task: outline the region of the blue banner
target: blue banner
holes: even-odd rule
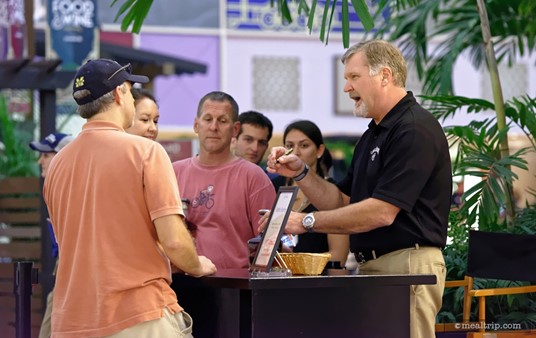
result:
[[[292,14],[293,23],[283,23],[282,15],[278,13],[276,3],[272,8],[270,0],[227,0],[227,28],[239,30],[268,31],[305,32],[309,31],[307,25],[308,17],[303,13],[298,15],[298,4],[294,2],[288,2],[289,9]],[[350,32],[362,32],[364,29],[359,18],[355,12],[350,1],[349,4],[350,8],[349,10]],[[313,32],[319,31],[326,0],[318,0],[315,12],[315,18],[313,24]],[[342,6],[339,1],[335,8],[335,12],[332,23],[331,31],[338,32],[342,30]],[[377,9],[376,1],[368,1],[370,13],[374,13]],[[378,21],[384,20],[384,17],[379,17]],[[377,26],[381,25],[381,22],[376,22]]]
[[[61,68],[67,70],[76,70],[88,57],[96,57],[98,53],[95,36],[97,29],[97,25],[96,14],[97,16],[96,0],[48,0],[48,23],[50,31],[51,43],[51,49],[54,54],[63,61]],[[52,57],[52,55],[47,55],[47,58]]]

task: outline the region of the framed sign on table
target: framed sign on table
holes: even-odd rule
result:
[[[251,266],[251,272],[270,272],[284,229],[289,216],[297,193],[298,187],[280,187],[276,196],[268,221],[267,226],[262,235],[257,252]]]

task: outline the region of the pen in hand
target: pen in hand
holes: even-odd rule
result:
[[[289,148],[289,150],[288,148],[282,156],[286,156],[291,154],[293,152],[293,148]],[[276,163],[279,163],[279,159],[280,158],[276,159]]]

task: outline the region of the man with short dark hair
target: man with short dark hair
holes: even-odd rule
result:
[[[255,164],[259,165],[262,161],[273,132],[273,126],[270,120],[266,116],[259,112],[255,111],[246,111],[239,115],[238,120],[240,123],[240,128],[237,137],[233,139],[232,148],[234,148],[235,155],[239,156]]]
[[[73,85],[73,97],[79,106],[78,111],[87,121],[78,137],[53,159],[44,186],[44,194],[60,250],[52,320],[52,333],[54,337],[191,337],[192,320],[177,302],[177,296],[171,288],[171,263],[191,276],[202,276],[214,273],[217,269],[208,258],[197,255],[193,241],[184,224],[182,205],[174,174],[168,155],[160,144],[149,139],[126,133],[125,129],[133,124],[135,110],[133,97],[130,90],[134,82],[147,83],[148,77],[132,74],[130,65],[122,66],[113,60],[99,59],[89,61],[78,70]]]

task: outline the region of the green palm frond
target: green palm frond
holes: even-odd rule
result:
[[[467,51],[474,66],[479,70],[484,63],[485,58],[479,14],[474,0],[412,1],[414,0],[395,0],[386,2],[392,15],[383,28],[377,31],[379,37],[387,36],[398,43],[405,56],[414,61],[420,79],[424,80],[424,92],[431,95],[453,93],[452,78],[454,64],[461,54]],[[497,60],[511,65],[516,58],[534,52],[536,36],[536,22],[532,20],[534,5],[531,0],[516,0],[510,1],[490,0],[486,3]],[[429,45],[431,36],[441,36],[440,43],[431,51]]]
[[[343,40],[343,44],[346,49],[349,45],[350,26],[349,11],[352,8],[360,19],[361,23],[366,31],[371,31],[374,27],[374,21],[371,14],[366,0],[326,0],[320,28],[320,40],[327,44],[333,16],[337,13],[337,7],[340,3],[342,16],[342,28],[341,32]],[[127,31],[131,25],[133,33],[140,33],[144,21],[151,7],[153,0],[124,0],[120,6],[114,20],[117,21],[122,17],[121,24],[121,31]],[[318,0],[311,0],[310,6],[307,0],[270,0],[271,6],[277,8],[278,13],[281,17],[284,24],[293,22],[293,15],[303,15],[308,17],[307,25],[310,33],[312,32]],[[297,13],[293,14],[289,6],[292,2],[297,4]],[[110,7],[112,7],[120,1],[118,0],[112,0]]]
[[[523,96],[518,98],[514,98],[506,102],[505,113],[506,117],[508,118],[521,129],[531,143],[534,150],[536,150],[536,99],[528,96]]]
[[[125,0],[119,9],[114,19],[116,22],[121,16],[125,15],[124,16],[121,22],[121,31],[127,31],[132,24],[132,33],[140,33],[143,23],[152,5],[153,0]],[[111,8],[119,1],[117,0],[113,0],[110,5]]]
[[[486,111],[490,111],[494,109],[494,104],[491,102],[484,99],[463,97],[462,96],[439,95],[435,96],[421,95],[418,97],[424,100],[423,105],[433,113],[436,118],[443,121],[454,116],[460,111],[464,110],[468,113],[478,113]]]
[[[499,148],[501,134],[496,127],[495,122],[491,119],[483,121],[475,121],[466,126],[458,126],[446,128],[449,142],[457,145],[458,152],[453,165],[454,175],[478,177],[480,181],[464,193],[463,197],[464,203],[459,212],[467,218],[467,223],[472,224],[479,218],[480,224],[491,224],[498,221],[501,210],[509,196],[508,187],[518,178],[512,168],[527,169],[527,162],[521,157],[529,150],[525,148],[512,155],[501,158]]]

